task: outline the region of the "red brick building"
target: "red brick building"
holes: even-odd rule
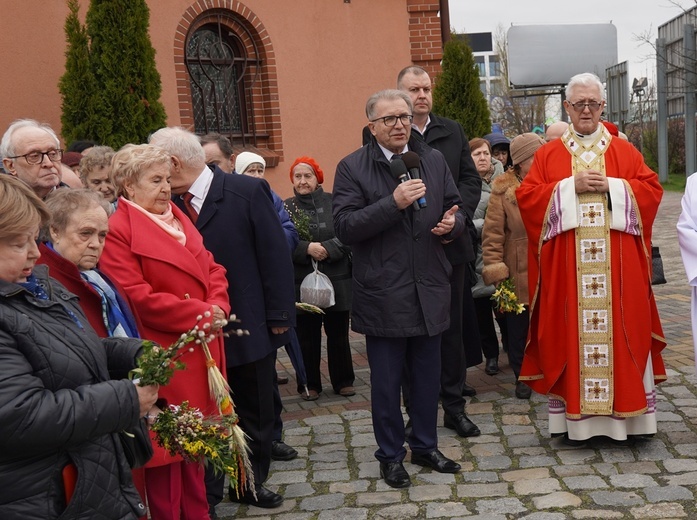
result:
[[[327,174],[326,189],[331,189],[336,162],[361,145],[361,129],[365,124],[364,103],[374,91],[394,87],[397,71],[412,63],[422,65],[436,77],[440,69],[444,27],[449,28],[447,0],[167,0],[150,0],[150,33],[163,86],[162,99],[170,125],[179,125],[200,133],[218,130],[231,136],[237,149],[254,147],[268,159],[268,179],[281,196],[292,194],[287,168],[300,155],[313,155]],[[0,133],[16,118],[29,117],[48,122],[60,133],[61,100],[57,85],[64,70],[65,35],[63,27],[68,11],[64,1],[25,0],[21,2],[4,2],[0,28],[5,75],[0,83]],[[83,20],[90,0],[81,0],[81,16]]]

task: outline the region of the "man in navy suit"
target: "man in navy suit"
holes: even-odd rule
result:
[[[150,143],[163,148],[172,155],[171,186],[175,204],[188,213],[203,237],[204,243],[215,259],[227,269],[228,289],[233,314],[240,320],[240,327],[249,331],[249,336],[230,335],[226,340],[227,375],[241,427],[250,438],[249,444],[256,489],[256,497],[249,491],[238,497],[230,492],[230,500],[266,508],[273,508],[282,505],[283,497],[262,486],[269,474],[275,416],[273,402],[276,350],[289,341],[288,329],[295,325],[295,303],[293,267],[284,232],[273,204],[269,186],[266,181],[247,176],[226,174],[218,168],[211,172],[205,161],[205,155],[197,136],[181,128],[164,128],[151,135]],[[206,478],[212,517],[215,517],[215,505],[223,499],[223,478]]]

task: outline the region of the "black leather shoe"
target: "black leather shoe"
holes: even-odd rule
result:
[[[471,397],[478,395],[476,389],[471,386],[470,386],[465,383],[462,388],[462,396]]]
[[[210,520],[218,520],[219,517],[218,516],[216,511],[216,507],[214,505],[210,505],[209,508],[209,514]]]
[[[460,471],[461,467],[459,464],[445,457],[438,449],[426,454],[418,454],[412,453],[411,460],[412,463],[420,466],[429,467],[438,472],[443,473],[456,473]]]
[[[453,416],[451,415],[445,414],[444,419],[444,427],[455,430],[458,436],[463,437],[468,437],[479,436],[481,433],[479,428],[469,419],[465,413],[460,413]]]
[[[401,462],[380,462],[380,475],[388,486],[395,488],[405,488],[410,486],[411,482],[409,476]]]
[[[271,454],[272,460],[279,461],[289,461],[294,459],[298,456],[298,452],[293,448],[289,446],[282,441],[272,441]]]
[[[517,381],[515,389],[515,396],[520,399],[530,399],[532,391],[531,388],[521,381]]]
[[[499,373],[498,360],[498,358],[488,358],[486,361],[485,369],[485,373],[488,375],[495,375]]]
[[[262,486],[256,489],[256,500],[251,492],[247,492],[238,498],[233,489],[230,489],[229,496],[231,502],[232,502],[250,505],[261,508],[276,508],[281,506],[284,500],[282,496]]]

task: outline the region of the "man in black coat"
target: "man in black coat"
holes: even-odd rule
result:
[[[444,412],[444,425],[463,437],[478,436],[481,430],[465,415],[465,401],[463,395],[475,395],[477,391],[465,384],[467,366],[474,366],[482,361],[481,347],[469,273],[468,264],[474,261],[475,255],[470,227],[473,231],[472,219],[481,195],[481,178],[474,165],[467,138],[461,125],[457,122],[432,113],[432,84],[428,74],[422,67],[410,66],[399,72],[397,82],[398,88],[409,95],[414,106],[414,117],[412,128],[430,146],[438,150],[444,155],[459,191],[462,201],[462,209],[467,217],[468,230],[445,246],[446,255],[453,268],[451,280],[451,326],[443,335],[441,350],[441,401]]]
[[[289,342],[288,329],[295,325],[295,300],[292,263],[285,235],[273,203],[269,186],[266,181],[247,176],[226,174],[217,167],[213,173],[206,164],[204,152],[196,135],[180,128],[163,128],[151,136],[150,143],[163,148],[172,155],[171,185],[175,203],[191,217],[203,237],[204,244],[216,261],[226,268],[232,312],[240,320],[239,327],[249,331],[249,336],[232,335],[225,340],[227,375],[241,427],[249,437],[250,454],[256,487],[256,499],[249,491],[238,498],[232,491],[230,500],[272,509],[282,504],[284,498],[262,486],[269,474],[275,416],[273,396],[276,380],[275,367],[276,349]],[[214,483],[207,475],[207,490],[212,511],[223,496],[223,478],[218,478]]]
[[[447,473],[458,473],[460,465],[445,457],[437,448],[437,417],[440,374],[440,350],[441,334],[448,329],[450,320],[450,267],[442,243],[452,240],[464,231],[465,217],[458,209],[460,196],[442,154],[415,139],[411,139],[412,104],[408,94],[398,90],[386,90],[374,94],[367,102],[366,109],[372,138],[368,144],[343,159],[338,165],[333,191],[333,217],[337,237],[353,250],[353,286],[352,329],[365,335],[370,370],[373,426],[378,448],[375,454],[380,463],[380,474],[389,486],[398,488],[410,486],[409,476],[403,467],[405,431],[400,405],[400,390],[405,364],[410,386],[410,413],[413,426],[407,439],[412,453],[411,462]],[[397,161],[405,151],[414,151],[420,158],[421,178],[402,181],[393,178],[391,161]],[[426,205],[414,207],[414,203],[424,197]]]

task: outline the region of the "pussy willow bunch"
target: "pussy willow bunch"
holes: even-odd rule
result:
[[[187,400],[179,405],[171,405],[159,414],[151,428],[156,434],[157,442],[173,456],[179,455],[187,461],[203,463],[212,467],[217,474],[223,473],[229,477],[230,484],[238,495],[245,486],[253,492],[253,476],[249,467],[243,462],[247,457],[246,443],[240,443],[234,432],[237,427],[238,418],[234,413],[212,417],[206,417],[196,408],[190,407]]]
[[[517,314],[521,314],[525,309],[523,304],[519,303],[515,291],[513,279],[509,278],[498,284],[495,291],[490,299],[496,303],[496,309],[500,312],[514,312]]]
[[[308,241],[312,241],[312,236],[310,232],[310,217],[305,212],[293,205],[293,209],[284,203],[285,208],[289,215],[298,233],[300,240]]]
[[[295,305],[296,309],[298,309],[309,313],[316,314],[325,314],[324,310],[314,305],[302,302],[296,302]]]
[[[154,385],[167,385],[176,371],[184,369],[186,365],[178,359],[188,350],[187,345],[196,339],[196,331],[191,329],[179,337],[176,342],[168,347],[164,347],[150,340],[142,341],[143,353],[136,359],[137,367],[129,372],[129,377],[141,386]]]

